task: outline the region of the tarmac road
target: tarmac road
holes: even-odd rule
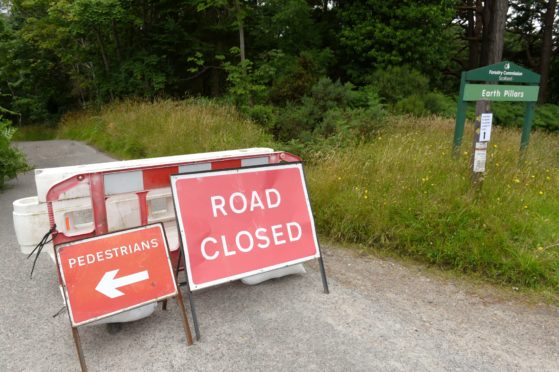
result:
[[[492,287],[475,288],[457,280],[442,279],[424,272],[421,267],[410,267],[389,261],[360,256],[342,248],[322,247],[331,293],[324,295],[316,263],[307,264],[308,274],[274,280],[255,286],[247,286],[236,282],[194,293],[203,338],[191,347],[186,346],[178,307],[172,299],[166,312],[159,309],[150,317],[124,325],[119,333],[110,335],[105,326],[80,327],[80,332],[87,365],[91,371],[435,371],[461,370],[498,371],[522,370],[545,371],[559,370],[559,308],[543,304],[527,305],[517,296],[504,297]],[[79,367],[67,314],[51,317],[63,307],[54,265],[46,255],[40,258],[33,279],[29,279],[31,264],[19,250],[12,224],[12,201],[36,194],[33,176],[31,171],[8,183],[8,189],[0,193],[0,273],[0,371],[78,371]],[[70,141],[43,141],[18,143],[30,160],[37,168],[108,161],[108,157],[85,145]]]

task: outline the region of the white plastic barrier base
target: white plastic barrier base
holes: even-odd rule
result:
[[[95,321],[91,323],[87,324],[87,326],[93,325],[97,325],[111,323],[118,323],[129,322],[141,319],[151,315],[155,310],[157,306],[157,303],[152,303],[140,307],[135,309],[130,310],[102,319]]]
[[[290,266],[274,270],[260,274],[253,275],[240,280],[245,284],[250,285],[256,285],[268,280],[294,274],[305,274],[306,271],[302,263],[296,265]]]
[[[47,205],[39,202],[37,196],[24,198],[13,201],[13,218],[16,237],[22,253],[27,254],[31,253],[32,251],[41,240],[50,227],[48,216]],[[45,251],[53,256],[52,244],[48,243],[45,247]]]

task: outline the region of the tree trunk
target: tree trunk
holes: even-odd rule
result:
[[[543,103],[547,100],[550,73],[550,69],[553,43],[553,35],[555,16],[557,4],[557,0],[549,0],[546,11],[542,24],[543,24],[543,42],[541,55],[540,68],[541,80],[538,103]]]
[[[483,25],[482,15],[483,11],[483,0],[467,0],[466,5],[468,9],[467,22],[468,20],[467,33],[467,38],[469,45],[468,69],[474,69],[480,66],[480,55]]]
[[[508,0],[486,0],[484,8],[484,30],[482,50],[481,63],[483,65],[490,65],[501,61],[504,43],[504,36],[508,7]]]
[[[239,0],[235,0],[235,4],[237,16],[237,20],[239,29],[240,54],[241,63],[242,62],[244,62],[246,57],[245,52],[244,26],[243,21],[243,16],[242,16],[240,7]]]

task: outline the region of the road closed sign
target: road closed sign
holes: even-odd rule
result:
[[[175,175],[171,176],[171,183],[187,268],[188,279],[192,291],[320,257],[320,252],[301,162],[277,165]]]
[[[72,325],[75,327],[156,301],[177,295],[177,288],[170,260],[165,236],[162,224],[154,224],[98,236],[57,246],[56,251],[58,264]]]

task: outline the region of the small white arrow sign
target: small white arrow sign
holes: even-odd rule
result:
[[[121,287],[149,279],[149,275],[147,270],[118,278],[115,278],[119,270],[117,269],[105,273],[96,287],[96,290],[110,298],[117,298],[125,294],[117,289]]]

